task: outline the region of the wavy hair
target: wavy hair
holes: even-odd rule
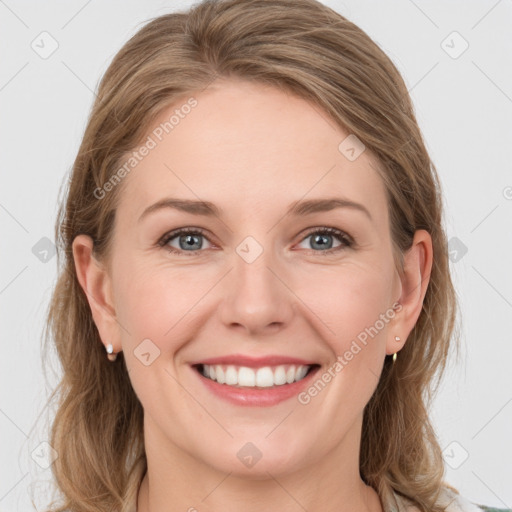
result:
[[[406,85],[392,61],[364,31],[338,13],[315,0],[205,0],[186,11],[162,15],[147,22],[117,53],[101,80],[88,121],[60,206],[54,232],[58,250],[58,279],[50,302],[44,336],[46,353],[49,343],[56,349],[63,376],[48,401],[57,400],[57,410],[51,426],[50,443],[60,456],[51,465],[61,503],[52,502],[48,512],[129,512],[147,467],[143,434],[143,408],[132,387],[122,352],[115,362],[108,361],[85,294],[78,282],[72,251],[73,239],[80,233],[92,237],[95,257],[108,264],[116,209],[122,187],[115,187],[99,201],[95,194],[122,165],[123,157],[139,145],[160,113],[181,98],[202,90],[218,77],[233,77],[274,86],[311,102],[348,133],[355,134],[378,159],[378,171],[385,185],[395,261],[398,271],[403,272],[403,253],[410,248],[415,230],[426,229],[433,241],[433,264],[421,314],[394,366],[387,356],[377,388],[364,410],[360,457],[360,477],[382,496],[387,488],[411,500],[421,512],[442,512],[438,497],[445,484],[442,452],[428,414],[446,366],[451,346],[459,348],[456,295],[450,275],[446,236],[442,225],[443,205],[438,175],[423,141]]]

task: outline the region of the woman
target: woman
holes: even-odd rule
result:
[[[200,3],[188,12],[161,16],[143,27],[119,52],[103,77],[75,164],[56,228],[65,263],[52,300],[48,323],[64,370],[50,443],[60,455],[52,467],[64,501],[51,511],[216,511],[305,510],[368,511],[415,510],[426,512],[487,509],[471,503],[443,480],[443,457],[428,415],[429,404],[446,364],[455,325],[456,305],[449,269],[438,178],[422,139],[406,87],[394,65],[363,31],[324,5],[311,0],[295,1],[232,0]]]

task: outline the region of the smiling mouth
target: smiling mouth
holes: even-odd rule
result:
[[[197,364],[192,367],[203,377],[218,383],[237,388],[265,389],[288,385],[301,380],[321,366],[317,364],[309,365],[288,364],[255,368],[231,365],[215,365]]]

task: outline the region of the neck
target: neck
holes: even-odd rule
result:
[[[237,512],[242,509],[246,512],[259,512],[263,510],[278,510],[285,512],[383,512],[382,503],[376,491],[361,480],[359,472],[359,445],[360,437],[360,422],[349,431],[340,444],[327,454],[321,454],[309,465],[290,471],[274,471],[268,466],[248,476],[229,469],[226,471],[205,463],[172,443],[153,425],[148,430],[145,417],[145,437],[148,468],[140,487],[137,502],[137,512],[212,512],[221,510],[225,512]]]

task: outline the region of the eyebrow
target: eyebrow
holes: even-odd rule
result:
[[[372,221],[372,217],[368,209],[361,204],[344,198],[321,198],[311,200],[297,201],[291,204],[287,210],[286,215],[299,216],[304,216],[320,212],[325,212],[340,208],[349,208],[363,213]],[[139,218],[138,223],[149,214],[156,211],[169,208],[178,210],[195,215],[213,217],[221,217],[223,212],[219,207],[208,201],[195,200],[171,198],[165,198],[158,201],[145,209]]]

